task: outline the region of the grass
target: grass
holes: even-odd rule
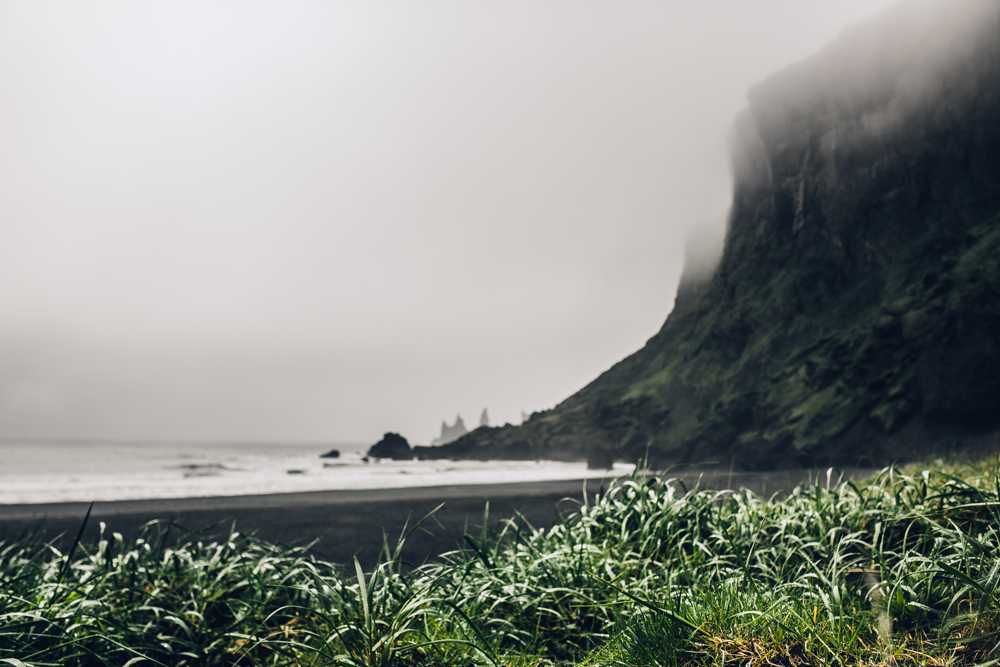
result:
[[[0,544],[0,665],[505,665],[529,667],[540,665],[974,665],[1000,659],[1000,480],[997,459],[964,465],[937,462],[927,468],[887,469],[866,484],[838,483],[834,474],[780,497],[689,489],[670,479],[637,474],[588,499],[562,521],[543,531],[518,518],[468,536],[463,547],[415,569],[401,562],[399,544],[386,544],[381,562],[370,572],[318,560],[304,548],[279,547],[233,530],[226,540],[206,543],[169,525],[151,523],[130,540],[103,527],[96,543],[76,543],[64,554],[30,534]]]

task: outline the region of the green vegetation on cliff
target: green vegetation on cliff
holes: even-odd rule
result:
[[[477,430],[436,453],[442,456],[483,458],[638,459],[648,453],[655,463],[711,461],[751,468],[799,465],[882,464],[949,447],[959,438],[982,442],[1000,426],[1000,4],[983,0],[948,2],[906,2],[851,30],[817,55],[769,78],[749,91],[750,108],[737,119],[731,142],[735,185],[724,252],[716,272],[706,281],[683,280],[673,313],[647,345],[552,410],[537,414],[523,426]]]

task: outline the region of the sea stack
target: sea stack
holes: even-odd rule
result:
[[[399,460],[411,460],[413,457],[413,451],[407,440],[398,433],[385,433],[383,439],[371,447],[367,454],[368,458]]]
[[[465,425],[461,415],[457,415],[454,425],[448,425],[446,421],[442,421],[440,437],[435,439],[430,443],[433,445],[442,445],[450,443],[456,440],[469,432]]]

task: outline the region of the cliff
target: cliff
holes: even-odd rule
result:
[[[892,462],[955,446],[956,439],[995,443],[1000,424],[1000,3],[990,0],[905,2],[846,32],[818,54],[771,77],[749,90],[749,108],[736,119],[731,139],[734,190],[724,249],[717,269],[706,277],[691,270],[683,277],[674,308],[660,331],[643,347],[552,410],[535,414],[520,427],[481,428],[434,452],[438,456],[483,458],[636,459],[648,453],[655,463],[717,461],[746,468]]]

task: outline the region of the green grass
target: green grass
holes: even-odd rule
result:
[[[866,484],[838,483],[834,474],[779,498],[684,488],[677,482],[638,474],[587,500],[572,514],[545,531],[514,519],[467,537],[464,547],[414,569],[400,562],[398,545],[387,544],[380,564],[370,572],[320,561],[303,548],[279,547],[233,531],[227,540],[204,543],[155,522],[130,541],[104,527],[97,543],[76,543],[66,555],[28,535],[0,544],[0,664],[31,665],[656,665],[980,664],[1000,658],[1000,484],[996,459],[971,465],[936,463],[928,468],[888,469]]]

